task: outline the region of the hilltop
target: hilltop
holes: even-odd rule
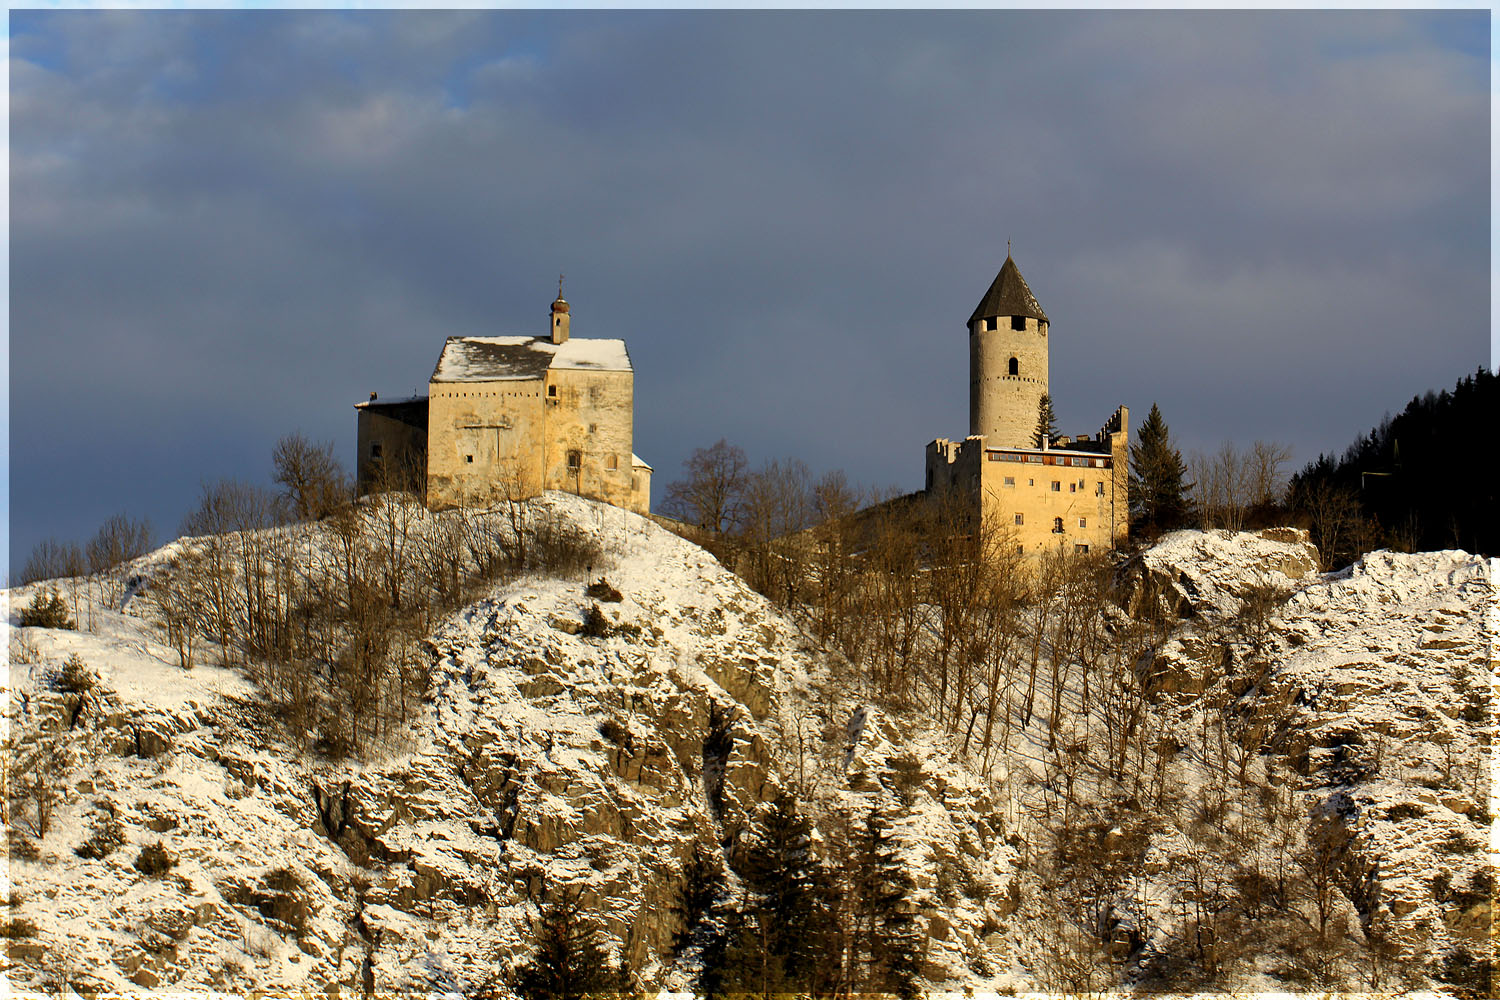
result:
[[[1491,801],[1482,758],[1493,732],[1487,699],[1494,603],[1486,562],[1460,552],[1371,554],[1342,574],[1318,575],[1316,553],[1301,532],[1176,532],[1118,571],[1095,674],[1043,661],[1036,688],[1057,684],[1053,720],[1041,709],[985,742],[919,707],[873,696],[857,670],[699,549],[637,514],[552,492],[531,513],[591,538],[596,561],[561,573],[522,570],[437,618],[412,654],[424,672],[406,716],[350,757],[310,743],[264,689],[268,667],[225,665],[210,642],[187,670],[160,623],[160,580],[204,539],[184,539],[113,570],[113,586],[45,583],[10,591],[9,977],[18,988],[135,989],[500,989],[500,972],[528,958],[537,904],[566,885],[601,925],[609,952],[652,987],[689,989],[705,958],[695,944],[676,950],[679,891],[695,846],[733,871],[771,804],[789,792],[815,826],[814,851],[834,859],[866,816],[878,814],[912,883],[907,905],[921,938],[920,984],[931,989],[1054,990],[1110,980],[1280,990],[1306,983],[1468,984],[1484,960],[1492,875],[1484,850]],[[51,585],[91,630],[16,628],[18,611]],[[302,560],[331,551],[327,528],[284,527]],[[1146,659],[1107,656],[1139,633],[1129,622],[1151,622]],[[411,511],[413,533],[440,533],[449,515]],[[1322,953],[1299,958],[1322,901]],[[154,872],[142,850],[156,843],[174,864]],[[1105,717],[1118,708],[1129,725],[1112,733]]]

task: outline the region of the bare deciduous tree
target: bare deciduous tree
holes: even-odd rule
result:
[[[1264,517],[1274,512],[1283,499],[1287,483],[1285,468],[1291,457],[1291,449],[1285,445],[1257,440],[1248,450],[1241,450],[1227,440],[1212,456],[1196,453],[1189,459],[1189,473],[1194,481],[1192,496],[1204,526],[1239,530],[1246,527],[1253,515]]]
[[[111,604],[118,602],[123,594],[123,582],[109,575],[109,571],[124,562],[142,555],[151,548],[152,530],[148,520],[135,521],[123,514],[117,514],[106,520],[97,533],[86,545],[84,550],[90,573],[97,575],[106,601]]]
[[[79,576],[86,572],[87,563],[82,551],[76,542],[60,542],[55,538],[49,537],[38,543],[33,549],[16,580],[16,585],[24,585],[44,580]]]
[[[664,509],[674,516],[716,535],[721,535],[733,529],[739,522],[748,472],[748,463],[743,450],[721,439],[710,447],[696,449],[683,463],[686,478],[670,483],[666,493]]]
[[[284,493],[297,520],[320,519],[348,499],[349,489],[347,474],[335,456],[332,442],[314,444],[298,432],[282,437],[273,448],[274,481],[284,487]]]
[[[158,620],[167,633],[168,641],[178,653],[180,666],[184,669],[191,669],[194,664],[194,637],[199,628],[204,609],[204,603],[199,589],[203,574],[198,564],[203,558],[197,551],[187,550],[170,558],[165,573],[154,582],[151,592],[157,611]]]
[[[799,536],[811,520],[812,505],[809,469],[800,460],[788,459],[784,461],[772,460],[746,478],[743,493],[740,540],[747,565],[745,574],[752,587],[784,606],[794,606],[807,596],[802,592],[811,539]]]

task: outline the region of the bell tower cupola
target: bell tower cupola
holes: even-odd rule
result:
[[[1049,321],[1007,250],[1007,259],[968,320],[970,352],[970,436],[985,436],[990,447],[1031,448],[1041,397],[1048,392],[1048,343]]]
[[[558,296],[551,305],[550,316],[550,323],[551,339],[554,344],[563,344],[569,339],[569,332],[570,314],[569,305],[562,295],[562,275],[559,279]]]

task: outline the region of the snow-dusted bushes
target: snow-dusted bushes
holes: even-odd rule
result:
[[[619,590],[609,584],[606,578],[602,577],[588,586],[585,590],[585,596],[591,599],[608,603],[618,603],[623,600],[623,596]]]
[[[23,938],[35,937],[39,929],[34,921],[24,918],[0,919],[0,938],[13,940]]]
[[[607,638],[611,632],[610,621],[598,604],[594,603],[585,610],[580,634],[594,638]]]
[[[56,681],[58,690],[74,694],[84,694],[92,690],[98,684],[98,676],[92,671],[77,653],[69,655],[65,661]]]
[[[153,842],[142,848],[134,863],[134,867],[142,873],[152,877],[158,877],[165,874],[176,865],[176,860],[165,848],[160,842]]]
[[[61,629],[74,629],[74,623],[68,612],[68,605],[55,589],[49,588],[37,592],[30,603],[20,612],[19,623],[20,627],[35,627]]]
[[[102,859],[126,843],[126,837],[123,825],[115,813],[110,812],[95,821],[88,838],[73,851],[81,858]]]

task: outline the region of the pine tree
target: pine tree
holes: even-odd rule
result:
[[[1172,447],[1168,428],[1154,402],[1149,414],[1138,430],[1137,442],[1131,449],[1130,507],[1134,523],[1133,530],[1161,531],[1174,529],[1185,524],[1191,514],[1187,494],[1192,487],[1184,482],[1184,467],[1180,452]]]
[[[921,939],[910,902],[915,886],[876,807],[871,809],[855,836],[850,904],[855,963],[864,967],[862,976],[859,969],[853,970],[855,991],[893,993],[905,998],[919,995],[917,983],[921,954]]]
[[[694,841],[690,858],[684,864],[683,882],[679,888],[677,901],[673,909],[682,924],[674,939],[674,951],[679,955],[694,943],[705,943],[700,940],[713,931],[716,918],[722,917],[723,905],[728,896],[725,878],[719,864],[709,853],[703,850],[701,842]]]
[[[1033,447],[1039,449],[1050,443],[1053,438],[1057,436],[1057,428],[1049,393],[1044,393],[1039,400],[1037,425],[1033,435]]]
[[[695,986],[700,997],[722,996],[726,988],[726,967],[730,962],[730,944],[744,923],[742,917],[728,906],[729,892],[724,872],[719,861],[696,840],[689,858],[684,865],[684,874],[674,909],[683,925],[674,937],[673,954],[678,957],[690,949],[697,948],[700,970]]]
[[[527,1000],[568,1000],[600,994],[617,994],[628,990],[627,977],[611,963],[604,949],[600,928],[584,914],[577,890],[563,888],[542,906],[533,928],[536,949],[529,961],[515,970],[512,977],[513,989]]]
[[[838,952],[834,939],[837,896],[827,872],[812,851],[811,822],[797,814],[794,797],[782,793],[763,816],[742,863],[737,866],[745,891],[737,917],[733,917],[721,961],[710,968],[710,957],[705,948],[703,989],[706,994],[751,992],[761,994],[827,992],[838,973],[827,957]]]

